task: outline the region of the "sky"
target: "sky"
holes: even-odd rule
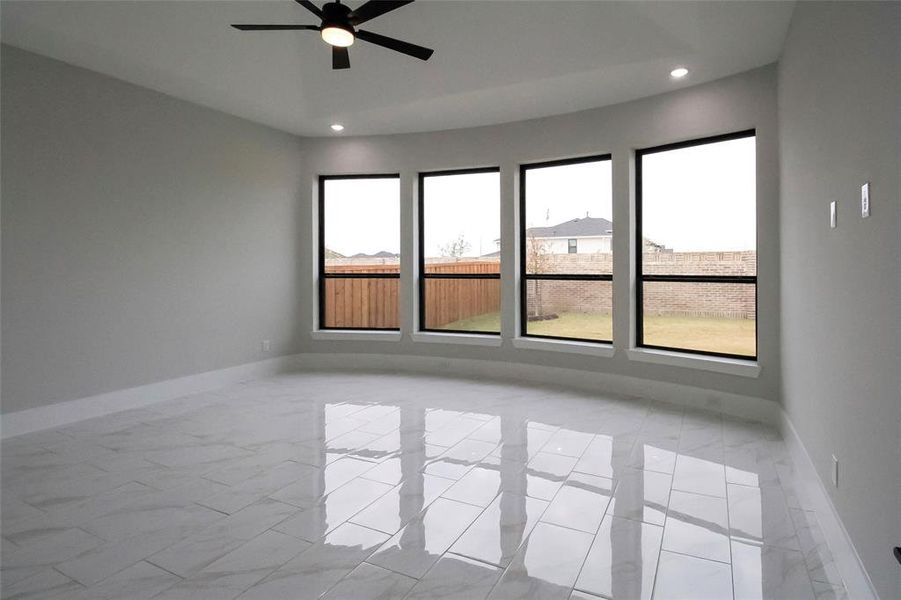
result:
[[[613,221],[612,210],[612,174],[611,161],[604,160],[586,163],[529,169],[526,175],[526,227],[542,227],[554,225],[577,218],[598,217]]]
[[[643,236],[676,251],[752,250],[756,248],[756,192],[755,141],[753,137],[651,154],[643,156]],[[500,237],[500,192],[498,172],[428,177],[425,184],[425,256],[441,256],[441,247],[463,235],[470,248],[463,256],[478,256],[498,250],[494,240]],[[400,253],[399,179],[352,179],[325,181],[325,246],[346,256],[383,251]],[[554,225],[575,218],[602,217],[612,221],[612,177],[610,160],[527,170],[526,227]]]
[[[475,257],[494,252],[500,249],[494,240],[500,239],[500,173],[477,173],[426,177],[424,191],[424,253],[426,257],[442,256],[441,248],[462,235],[470,248],[461,255],[465,257]]]
[[[751,137],[646,155],[642,159],[643,184],[642,189],[643,236],[676,251],[756,250],[756,187],[755,138]]]
[[[325,181],[325,247],[348,257],[358,253],[372,254],[382,251],[400,253],[400,220],[399,201],[400,187],[399,178],[387,179],[334,179]]]

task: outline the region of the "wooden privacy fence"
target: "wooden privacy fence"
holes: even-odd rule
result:
[[[399,328],[398,303],[399,279],[367,278],[353,278],[352,274],[387,273],[398,273],[398,264],[380,264],[376,265],[327,265],[328,272],[345,274],[352,277],[327,278],[325,282],[324,304],[325,312],[325,327],[340,328],[344,327],[363,328]],[[456,321],[487,313],[499,312],[500,306],[500,281],[496,279],[428,279],[426,283],[425,304],[428,328],[439,328]],[[499,262],[467,261],[427,264],[427,273],[461,274],[499,273]]]

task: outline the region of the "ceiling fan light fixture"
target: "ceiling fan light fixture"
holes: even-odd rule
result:
[[[333,25],[324,26],[321,30],[321,38],[327,43],[332,46],[339,47],[349,47],[354,43],[355,39],[354,33],[350,30],[339,25],[331,24]]]

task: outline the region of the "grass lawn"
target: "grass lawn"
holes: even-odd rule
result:
[[[646,316],[644,327],[645,344],[744,355],[755,355],[755,321],[749,319],[661,316]],[[611,316],[603,314],[579,313],[561,313],[558,319],[530,322],[528,328],[529,334],[604,340],[610,340],[612,336]],[[446,324],[443,329],[482,331],[499,331],[500,323],[499,313],[491,313]]]

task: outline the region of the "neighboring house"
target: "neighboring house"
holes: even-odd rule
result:
[[[386,251],[380,251],[373,254],[358,253],[351,256],[350,258],[397,258],[400,256],[398,254]]]
[[[549,227],[533,227],[526,230],[527,238],[542,242],[548,254],[563,254],[611,252],[612,244],[612,223],[606,219],[600,218],[585,217],[570,220]]]

